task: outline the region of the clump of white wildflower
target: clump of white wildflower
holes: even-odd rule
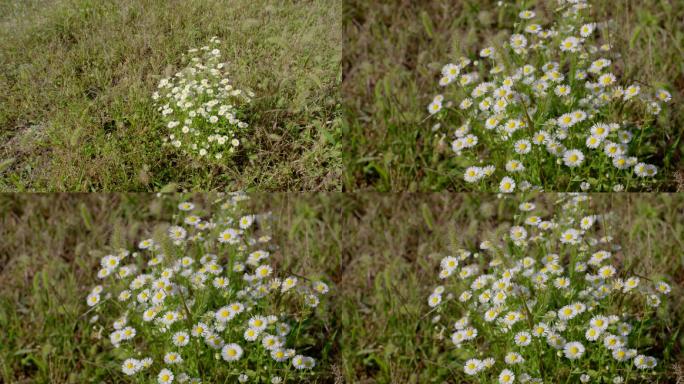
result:
[[[119,371],[141,382],[186,383],[212,382],[216,379],[232,382],[261,382],[264,378],[279,383],[306,381],[312,377],[316,360],[307,354],[312,346],[307,330],[315,321],[315,309],[329,289],[325,282],[287,274],[280,274],[270,260],[274,246],[269,245],[269,215],[245,213],[241,202],[247,198],[241,194],[221,195],[208,207],[201,208],[190,202],[179,203],[177,213],[162,235],[141,240],[134,251],[123,249],[102,257],[98,274],[101,283],[92,289],[86,300],[90,310],[98,313],[94,327],[101,327],[97,319],[112,321],[101,329],[108,333],[112,346],[122,358]]]
[[[512,224],[503,236],[483,233],[484,239],[476,250],[462,250],[441,260],[439,282],[427,300],[437,324],[438,334],[452,333],[447,348],[455,348],[460,360],[453,363],[467,377],[477,377],[478,382],[521,383],[539,383],[557,380],[564,382],[604,382],[609,379],[619,378],[625,382],[644,382],[659,364],[655,357],[648,354],[649,345],[646,341],[656,312],[672,289],[663,279],[632,275],[619,269],[623,260],[622,250],[605,231],[604,216],[590,213],[588,197],[583,195],[562,195],[551,210],[555,213],[549,217],[534,202],[522,202]]]
[[[164,139],[165,143],[182,151],[194,158],[201,158],[213,161],[225,161],[236,152],[242,143],[244,134],[248,126],[245,114],[245,106],[250,103],[254,95],[251,91],[245,91],[234,86],[228,75],[227,64],[223,61],[219,47],[220,41],[214,36],[207,46],[188,50],[187,66],[171,77],[162,79],[152,97],[158,107],[168,134]]]
[[[483,48],[477,57],[464,57],[443,67],[439,83],[441,91],[428,105],[428,113],[444,127],[455,127],[451,146],[466,183],[478,185],[480,189],[504,192],[532,189],[615,191],[649,188],[653,183],[659,168],[634,156],[647,143],[643,141],[655,124],[655,117],[672,97],[666,89],[655,89],[640,83],[621,83],[612,67],[618,55],[604,37],[610,33],[608,23],[599,23],[589,20],[590,5],[587,0],[560,0],[552,23],[545,27],[533,9],[521,9],[507,41],[503,45]],[[508,10],[516,5],[507,3],[503,6]]]

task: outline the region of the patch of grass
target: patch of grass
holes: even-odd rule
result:
[[[449,146],[453,139],[431,131],[434,122],[427,120],[426,107],[438,90],[437,81],[440,68],[461,56],[472,57],[489,41],[502,39],[496,1],[416,2],[401,0],[371,3],[353,0],[345,3],[343,14],[343,26],[345,33],[345,49],[343,57],[343,85],[345,123],[342,128],[344,140],[345,187],[395,191],[470,190],[474,187],[463,182],[462,173]],[[614,47],[623,57],[616,64],[623,79],[664,86],[674,91],[673,101],[659,118],[660,128],[643,141],[650,143],[644,149],[649,161],[659,166],[663,174],[656,188],[664,191],[682,190],[681,175],[675,171],[682,168],[684,110],[681,106],[684,66],[680,59],[684,42],[684,6],[680,3],[649,0],[638,2],[592,2],[597,20],[614,19],[616,27]],[[543,7],[556,3],[543,1],[526,1],[529,7]],[[557,190],[556,186],[548,185],[545,190]],[[457,127],[442,127],[450,133]]]
[[[122,0],[106,2],[92,0],[24,1],[0,0],[0,143],[0,190],[75,191],[105,190],[109,191],[212,190],[232,188],[267,190],[331,190],[340,189],[341,161],[339,128],[340,110],[338,95],[341,52],[340,3],[336,1],[200,1]],[[219,36],[233,82],[254,91],[257,96],[248,112],[251,128],[245,150],[231,165],[205,166],[160,145],[167,132],[150,98],[159,80],[181,68],[181,55],[190,48],[205,45],[211,36]]]

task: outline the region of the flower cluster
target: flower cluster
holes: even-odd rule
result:
[[[164,142],[196,158],[219,160],[234,153],[241,144],[241,136],[249,125],[244,120],[244,106],[250,103],[254,94],[250,91],[244,91],[235,87],[227,76],[226,63],[222,61],[218,38],[213,37],[208,45],[200,48],[193,48],[188,51],[188,66],[169,78],[163,78],[158,85],[158,90],[152,95],[169,133]]]
[[[556,190],[613,190],[634,189],[652,184],[658,171],[656,165],[644,163],[630,153],[637,152],[664,103],[671,101],[671,94],[665,89],[651,90],[637,83],[621,85],[611,66],[618,53],[612,53],[610,45],[601,41],[601,35],[609,32],[607,23],[599,24],[586,19],[590,5],[584,0],[561,0],[554,23],[544,28],[533,10],[519,11],[511,36],[503,45],[483,48],[476,59],[464,57],[443,67],[439,84],[443,91],[428,104],[428,111],[437,122],[435,131],[443,124],[456,126],[451,147],[464,174],[464,180],[488,190],[498,189],[502,192],[550,187]]]
[[[154,379],[159,383],[196,383],[218,377],[239,382],[297,382],[311,375],[317,361],[294,348],[307,346],[306,331],[314,319],[315,309],[330,287],[322,281],[312,281],[302,276],[286,275],[279,277],[270,262],[271,247],[268,232],[268,215],[241,214],[243,194],[221,196],[208,212],[189,202],[178,204],[178,213],[162,235],[140,241],[135,251],[121,250],[102,257],[98,277],[103,282],[93,288],[87,298],[87,304],[96,314],[91,321],[98,322],[101,316],[112,322],[100,329],[109,332],[109,341],[122,359],[121,370],[126,376],[137,376],[137,380]]]
[[[481,382],[515,383],[540,383],[555,379],[571,382],[601,382],[602,378],[616,382],[644,379],[658,364],[656,358],[639,351],[631,345],[636,344],[643,349],[651,318],[671,289],[665,281],[648,279],[620,272],[616,266],[622,258],[621,249],[605,232],[604,217],[587,213],[588,197],[580,195],[565,195],[558,200],[557,215],[545,219],[533,202],[522,203],[510,229],[497,240],[487,235],[477,251],[460,250],[455,256],[447,256],[441,260],[439,276],[441,284],[432,290],[427,303],[438,315],[433,319],[440,334],[445,331],[451,332],[450,346],[456,348],[464,376],[477,376]],[[447,326],[441,322],[444,317],[450,322]]]

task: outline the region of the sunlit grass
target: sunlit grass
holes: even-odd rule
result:
[[[338,91],[341,52],[340,3],[336,1],[312,1],[305,7],[290,1],[141,1],[123,0],[108,2],[89,0],[25,1],[0,1],[0,127],[0,190],[79,191],[101,190],[112,191],[214,190],[236,185],[244,189],[275,190],[331,190],[340,189],[339,108]],[[248,111],[250,134],[240,140],[243,150],[231,160],[207,166],[162,145],[168,130],[151,97],[160,80],[184,68],[183,55],[188,49],[205,45],[216,35],[232,81],[256,93]]]

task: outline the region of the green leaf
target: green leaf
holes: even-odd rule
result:
[[[79,209],[80,207],[80,211],[83,222],[85,226],[88,231],[92,231],[92,221],[93,223],[92,217],[85,204],[81,203]]]
[[[175,183],[169,183],[162,187],[159,191],[159,193],[175,193],[178,189],[178,185]]]
[[[427,34],[430,39],[433,39],[434,35],[434,31],[433,33],[434,28],[432,24],[432,22],[427,12],[423,11],[422,13],[421,11],[421,20],[425,30]]]
[[[8,158],[10,159],[6,159],[0,162],[0,173],[4,172],[10,165],[14,163],[15,159],[16,158]]]
[[[629,45],[630,49],[633,49],[636,41],[641,32],[642,28],[639,24],[635,29],[629,42]]]

